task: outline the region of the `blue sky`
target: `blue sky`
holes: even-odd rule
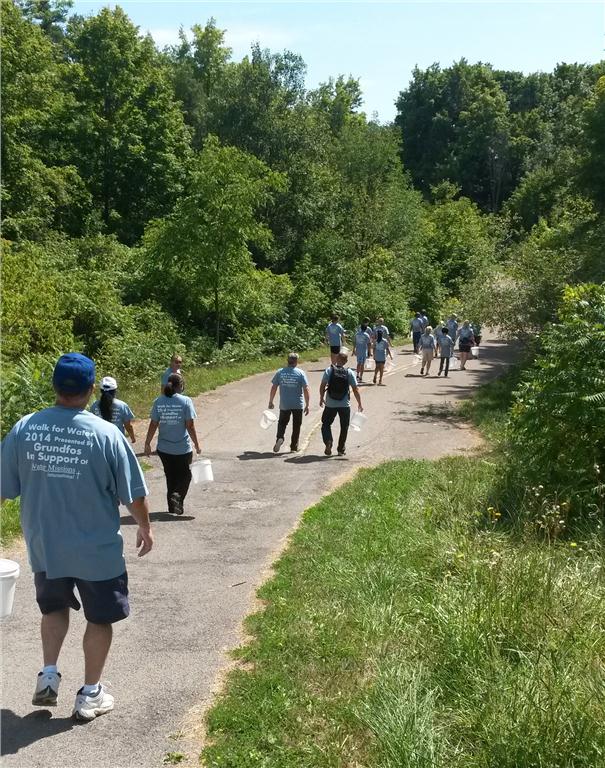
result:
[[[436,61],[446,67],[463,56],[471,62],[491,62],[496,68],[520,70],[524,72],[552,70],[558,62],[595,62],[605,57],[605,14],[603,0],[577,0],[570,2],[469,0],[465,2],[421,0],[409,3],[390,0],[367,2],[336,0],[317,2],[295,1],[249,2],[182,0],[125,0],[121,3],[75,0],[73,11],[82,14],[94,13],[104,6],[121,5],[142,32],[150,32],[160,47],[175,41],[180,24],[186,28],[214,17],[219,27],[226,30],[226,40],[236,59],[242,59],[255,41],[275,52],[288,49],[300,54],[307,64],[307,87],[311,88],[333,76],[352,75],[360,80],[364,96],[363,108],[369,116],[376,112],[380,121],[390,121],[395,115],[394,100],[409,81],[414,65],[424,68]]]

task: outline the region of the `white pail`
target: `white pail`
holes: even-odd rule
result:
[[[471,354],[473,358],[478,358],[479,356],[479,347],[477,346],[472,346],[471,349]]]
[[[271,410],[265,410],[262,414],[260,422],[260,426],[264,429],[268,429],[277,422],[277,417],[275,413]]]
[[[20,572],[19,563],[6,559],[0,559],[0,618],[4,618],[10,616],[12,612],[16,583]]]
[[[360,412],[356,412],[352,417],[350,421],[350,428],[355,431],[360,431],[363,426],[367,420],[367,418],[364,414]]]
[[[211,462],[209,459],[200,459],[191,465],[192,480],[195,484],[213,481],[213,472]]]

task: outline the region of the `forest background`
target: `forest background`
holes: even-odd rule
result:
[[[305,88],[305,62],[294,52],[274,53],[254,45],[243,61],[235,62],[214,19],[181,33],[179,44],[158,50],[150,36],[142,36],[120,7],[88,16],[69,15],[70,0],[2,0],[2,204],[3,210],[2,433],[24,414],[51,401],[50,374],[58,353],[76,348],[96,359],[100,375],[112,374],[124,383],[156,378],[174,351],[182,352],[191,366],[251,358],[317,345],[331,311],[338,312],[349,330],[363,317],[383,315],[396,338],[407,334],[412,311],[424,308],[435,321],[453,311],[525,340],[537,367],[528,378],[525,406],[517,408],[518,434],[536,433],[535,415],[567,413],[564,429],[603,421],[605,382],[593,354],[603,355],[605,243],[605,64],[559,64],[552,73],[522,74],[464,60],[415,72],[398,96],[396,120],[388,126],[371,121],[361,110],[360,82],[340,75],[310,91]],[[548,388],[539,382],[540,371],[562,368],[550,401],[538,402]],[[599,470],[589,471],[586,490],[602,494]],[[585,455],[587,466],[601,466],[602,444]],[[592,360],[585,347],[552,341],[555,337],[590,344]],[[556,467],[561,449],[554,444]]]

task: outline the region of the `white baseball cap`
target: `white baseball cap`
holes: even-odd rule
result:
[[[118,387],[117,382],[112,376],[107,376],[102,379],[100,386],[101,391],[110,391],[117,390]]]

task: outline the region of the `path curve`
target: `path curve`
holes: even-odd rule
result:
[[[268,398],[271,374],[259,374],[195,398],[203,455],[212,459],[216,482],[192,487],[183,518],[166,514],[164,480],[157,456],[150,458],[154,468],[147,473],[156,542],[153,552],[142,560],[134,557],[134,526],[124,510],[123,529],[130,581],[132,616],[115,627],[114,641],[104,677],[113,682],[116,710],[82,727],[69,718],[75,692],[82,680],[81,638],[85,619],[75,614],[58,666],[64,677],[56,710],[33,708],[30,703],[35,677],[40,668],[39,617],[33,595],[33,581],[22,551],[15,550],[22,567],[13,616],[2,623],[2,766],[15,768],[156,768],[168,752],[187,753],[187,764],[197,765],[199,746],[188,727],[196,718],[191,715],[209,702],[226,662],[225,652],[240,643],[241,620],[251,609],[255,591],[266,576],[268,567],[299,519],[302,511],[357,470],[394,458],[431,458],[468,451],[478,446],[479,436],[465,424],[430,411],[468,396],[475,387],[500,373],[513,353],[505,343],[491,338],[481,346],[481,357],[464,372],[452,372],[449,378],[420,378],[416,358],[408,351],[397,355],[395,369],[385,377],[386,387],[362,387],[362,398],[368,421],[362,432],[350,433],[346,457],[324,458],[319,425],[318,391],[322,364],[305,364],[312,392],[312,411],[303,423],[301,454],[271,453],[275,432],[259,429],[259,418]],[[144,423],[138,429],[137,450],[143,447]]]

